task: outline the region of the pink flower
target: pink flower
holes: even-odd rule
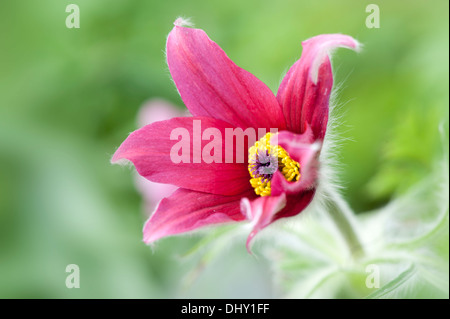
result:
[[[297,215],[307,207],[313,198],[317,187],[318,157],[327,128],[330,93],[334,82],[328,52],[334,48],[345,47],[358,50],[358,42],[349,36],[338,34],[319,35],[303,42],[302,56],[290,69],[284,78],[275,97],[268,87],[253,75],[234,64],[217,44],[210,40],[203,30],[181,27],[181,20],[177,20],[167,39],[167,59],[170,72],[182,99],[194,117],[178,117],[150,124],[130,134],[111,158],[113,163],[123,160],[131,160],[140,175],[153,182],[172,184],[179,187],[173,194],[163,199],[144,226],[144,241],[149,244],[163,237],[187,232],[209,225],[250,220],[254,227],[247,241],[247,247],[257,232],[280,218]],[[171,140],[171,131],[181,128],[191,136],[197,134],[195,124],[201,123],[201,137],[210,127],[225,137],[227,129],[278,129],[278,134],[267,134],[254,145],[244,145],[236,141],[232,162],[218,161],[211,163],[195,160],[210,141],[202,139],[198,145],[193,145],[186,162],[175,163],[171,157],[171,151],[176,141]],[[239,147],[250,151],[244,163],[237,161]],[[222,145],[222,154],[228,150]]]

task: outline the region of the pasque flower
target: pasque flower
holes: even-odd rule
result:
[[[191,231],[208,225],[249,220],[253,227],[247,241],[247,247],[256,233],[276,220],[296,215],[305,209],[314,197],[318,183],[318,159],[327,128],[330,96],[333,83],[333,76],[329,56],[329,51],[340,46],[358,50],[358,42],[349,36],[340,34],[323,34],[302,42],[303,51],[300,59],[289,69],[275,96],[267,86],[253,75],[234,64],[220,47],[208,37],[204,31],[182,26],[182,20],[178,19],[168,37],[166,50],[168,66],[173,79],[183,101],[193,117],[178,117],[150,124],[130,134],[111,158],[113,163],[123,160],[131,160],[140,175],[154,182],[172,184],[179,187],[171,196],[163,198],[144,227],[144,241],[149,244],[163,237]],[[279,133],[267,133],[253,145],[235,145],[245,148],[247,156],[244,164],[238,161],[196,162],[189,161],[176,163],[170,157],[171,149],[176,142],[170,136],[174,129],[181,128],[195,136],[195,121],[201,121],[202,132],[211,127],[223,134],[227,128],[275,130]],[[197,155],[194,145],[188,159]],[[199,150],[204,147],[209,140],[202,140]]]

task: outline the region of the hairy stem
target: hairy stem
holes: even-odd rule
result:
[[[364,251],[363,246],[356,231],[354,214],[348,205],[345,200],[343,200],[339,193],[334,190],[328,189],[326,195],[327,193],[327,199],[326,203],[328,210],[329,214],[334,222],[335,226],[339,230],[342,237],[345,241],[353,258],[356,259],[361,257],[364,255]]]

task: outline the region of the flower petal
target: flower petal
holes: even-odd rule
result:
[[[277,100],[281,106],[286,119],[287,129],[296,133],[303,133],[309,123],[316,139],[323,140],[326,130],[328,120],[329,102],[330,95],[333,83],[333,77],[330,60],[328,55],[330,51],[335,48],[342,47],[359,50],[359,43],[350,36],[339,34],[324,34],[308,39],[302,43],[303,49],[301,57],[290,69],[284,78],[279,88],[277,95]]]
[[[149,243],[153,242],[163,237],[179,234],[195,230],[202,227],[216,224],[243,221],[245,217],[240,210],[239,202],[242,196],[250,195],[249,191],[243,195],[227,196],[215,195],[182,189],[179,189],[169,197],[162,200],[151,217],[147,221],[143,230],[144,242]]]
[[[211,40],[203,30],[183,27],[176,25],[170,33],[167,40],[167,59],[170,72],[182,99],[193,116],[206,116],[226,121],[238,127],[245,128],[249,127],[270,129],[271,128],[285,129],[285,120],[281,109],[272,91],[262,82],[253,75],[234,64],[217,44]]]
[[[281,132],[276,136],[278,145],[284,148],[294,160],[300,164],[300,180],[297,182],[290,182],[285,179],[281,172],[277,171],[274,175],[271,182],[271,194],[275,196],[282,194],[280,193],[295,194],[314,188],[316,185],[318,173],[318,163],[317,159],[321,148],[321,142],[316,141],[312,143],[313,136],[312,129],[308,126],[306,130],[303,134],[296,134],[286,131]]]
[[[316,190],[314,187],[313,189],[307,190],[297,194],[290,195],[286,195],[286,201],[287,203],[283,210],[276,214],[273,221],[283,218],[290,217],[297,215],[303,211],[311,202],[314,197]]]
[[[286,204],[286,198],[285,193],[278,196],[269,196],[259,197],[251,202],[248,198],[243,198],[241,201],[241,210],[252,223],[253,224],[253,228],[247,239],[247,243],[246,244],[248,252],[251,253],[250,244],[255,235],[262,229],[270,224],[274,219],[275,214],[282,210]]]
[[[243,198],[241,201],[241,212],[253,223],[253,227],[252,231],[248,237],[246,244],[248,252],[251,253],[251,242],[258,232],[275,221],[282,218],[294,216],[300,213],[309,205],[313,198],[315,193],[315,189],[312,189],[299,194],[291,195],[282,194],[277,196],[271,196],[259,197],[251,202],[248,198]]]
[[[197,117],[182,117],[153,123],[131,133],[114,154],[111,163],[121,163],[124,159],[132,162],[140,175],[154,182],[172,184],[187,189],[222,195],[232,195],[239,194],[250,188],[245,156],[238,164],[235,150],[241,150],[243,154],[247,155],[248,145],[241,145],[236,141],[235,149],[229,150],[229,146],[225,148],[226,144],[223,140],[226,128],[233,128],[230,124],[216,119]],[[205,157],[202,153],[205,145],[210,143],[209,139],[203,141],[202,137],[207,129],[215,130],[221,143],[222,163],[213,162],[209,164],[205,162]],[[180,143],[185,145],[188,151],[181,151],[182,162],[177,163],[173,160],[175,155],[180,160],[178,147],[174,152],[174,145]],[[179,139],[178,133],[174,135],[175,140],[171,140],[172,132],[179,132],[188,137],[187,141]],[[231,163],[224,163],[223,156],[230,153]]]

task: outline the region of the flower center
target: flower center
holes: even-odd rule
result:
[[[285,149],[280,146],[271,146],[270,141],[272,134],[269,132],[262,138],[249,148],[248,168],[251,178],[250,183],[254,189],[256,194],[260,196],[269,196],[271,193],[271,180],[276,171],[279,170],[288,181],[298,181],[300,177],[300,164],[291,158]]]

